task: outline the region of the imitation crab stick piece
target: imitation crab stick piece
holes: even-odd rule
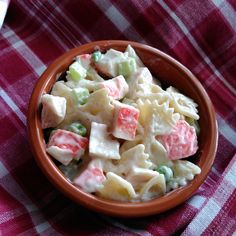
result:
[[[90,66],[92,57],[91,54],[84,54],[80,55],[76,57],[76,61],[78,61],[83,67],[84,68],[87,70],[89,67]]]
[[[55,96],[48,94],[44,94],[41,99],[42,105],[42,111],[41,115],[42,127],[43,129],[48,128],[55,127],[63,121],[66,113],[66,99],[63,97]]]
[[[98,87],[105,88],[108,90],[108,95],[114,98],[115,99],[119,100],[123,98],[127,93],[129,89],[129,87],[125,79],[122,75],[121,75],[114,78],[100,83]]]
[[[103,158],[108,159],[120,159],[119,148],[120,143],[116,140],[112,139],[112,136],[108,133],[107,129],[108,129],[107,125],[94,122],[92,122],[90,135],[89,144],[89,154],[93,157]]]
[[[102,184],[106,179],[106,178],[103,173],[102,169],[101,169],[97,167],[90,167],[86,169],[83,172],[73,180],[73,183],[77,186],[78,186],[84,191],[88,193],[90,193],[94,192],[98,189],[103,186]]]
[[[73,159],[79,160],[82,155],[84,154],[85,150],[88,145],[88,138],[84,137],[69,131],[59,129],[55,131],[54,131],[51,136],[48,144],[47,145],[46,151],[53,157],[64,165],[68,165],[71,161]]]
[[[138,124],[139,110],[132,106],[118,102],[114,102],[115,108],[115,113],[113,123],[113,129],[112,133],[114,137],[123,139],[128,140],[133,140],[135,137],[137,126]]]
[[[158,141],[159,139],[167,151],[168,157],[171,160],[176,160],[184,158],[195,154],[198,148],[197,137],[195,129],[191,126],[184,120],[179,120],[176,125],[172,130],[170,134],[158,137]]]

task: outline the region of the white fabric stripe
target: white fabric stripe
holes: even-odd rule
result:
[[[21,206],[20,208],[14,209],[9,211],[1,212],[0,223],[0,225],[11,220],[20,216],[26,213],[22,208]],[[0,232],[1,234],[1,230]]]
[[[10,28],[8,28],[8,32],[10,32],[11,36],[11,37],[8,36],[6,37],[4,32],[3,36],[12,46],[25,60],[28,64],[37,74],[37,75],[41,75],[41,72],[42,71],[46,69],[46,67],[44,64],[32,51]],[[37,69],[41,67],[40,71]]]
[[[30,204],[28,205],[23,206],[26,208],[28,212],[33,212],[37,211],[37,209],[35,205]]]
[[[125,18],[117,9],[114,5],[111,5],[107,10],[105,13],[106,13],[106,14],[113,23],[115,23],[116,27],[122,32],[123,32],[128,29],[131,25],[130,24]]]
[[[189,225],[183,234],[184,235],[195,235],[194,233],[198,232],[199,235],[203,233],[205,229],[209,226],[224,205],[227,201],[235,189],[236,175],[235,176],[236,164],[236,154],[231,161],[229,165],[230,167],[231,163],[233,163],[232,165],[227,171],[224,178],[221,182],[213,196],[209,199],[207,203]],[[220,201],[216,200],[220,198]]]
[[[33,210],[37,211],[37,215],[33,214],[29,214],[30,215],[33,222],[36,225],[35,223],[39,221],[38,220],[39,218],[44,219],[44,217],[40,212],[40,211],[34,203],[33,205],[33,203],[24,192],[22,189],[11,175],[9,175],[5,177],[10,179],[5,180],[9,182],[9,184],[6,184],[1,178],[0,181],[0,185],[12,196],[26,208],[27,210],[30,209],[30,211],[29,213]],[[6,173],[6,171],[8,172],[6,168],[2,162],[0,160],[1,167]],[[46,223],[51,227],[49,222]],[[35,227],[36,230],[39,230],[37,229],[39,228]],[[42,229],[41,227],[40,230]],[[39,231],[38,233],[40,233]]]
[[[62,49],[66,50],[70,49],[69,48],[58,35],[56,35],[52,29],[51,31],[49,26],[48,28],[47,21],[42,19],[35,14],[34,11],[31,10],[29,6],[22,1],[19,1],[18,4],[20,4],[23,9],[24,9],[26,14],[29,14],[40,23],[42,28],[53,38],[54,38],[55,42],[60,45]],[[46,18],[47,20],[50,19],[47,15]],[[58,27],[57,25],[56,27]]]
[[[135,229],[124,225],[120,223],[116,220],[114,220],[110,217],[104,216],[106,215],[101,215],[100,217],[104,220],[111,224],[112,225],[116,227],[124,230],[130,232],[135,233],[139,235],[146,236],[150,236],[153,235],[148,232],[149,231]]]
[[[193,46],[198,52],[205,62],[211,69],[212,71],[223,83],[232,93],[232,94],[236,95],[236,91],[224,78],[216,68],[205,53],[197,43],[193,37],[190,33],[187,28],[181,20],[169,7],[163,0],[159,0],[158,2],[166,11],[170,16],[173,19],[183,32],[186,35]]]
[[[27,213],[26,212],[25,210],[24,212],[23,208],[24,206],[21,207],[7,211],[3,212],[1,212],[0,223],[0,225],[11,220],[20,216]],[[27,212],[32,212],[37,211],[36,207],[28,205],[28,206],[26,207],[28,211],[28,208],[32,210]]]
[[[190,223],[187,229],[191,231],[187,231],[187,235],[195,235],[196,231],[198,235],[201,235],[204,231],[214,219],[219,212],[221,208],[215,201],[214,199],[210,199],[207,204],[201,211],[199,215]],[[183,235],[185,235],[184,233]]]
[[[219,171],[213,166],[211,170],[211,171],[219,177],[221,176],[221,172],[220,174]]]
[[[205,201],[206,201],[206,198],[202,196],[198,195],[194,195],[191,199],[190,197],[190,200],[187,201],[187,203],[197,209],[200,209]]]
[[[226,62],[226,63],[219,67],[219,69],[223,72],[228,68],[233,65],[235,64],[236,58],[234,57],[233,57]],[[205,82],[206,86],[210,86],[214,81],[215,80],[215,76],[213,73],[210,77],[209,76]],[[205,66],[201,63],[202,67],[201,69]]]
[[[129,22],[125,17],[115,6],[111,6],[107,9],[104,9],[104,6],[102,1],[94,1],[96,0],[92,1],[103,11],[105,11],[105,13],[109,20],[123,33],[127,36],[127,38],[133,38],[134,39],[146,44],[148,44],[147,43],[135,29],[131,26]],[[132,31],[132,36],[132,37],[131,36],[131,34],[128,33]],[[130,29],[127,31],[125,30]]]
[[[236,15],[235,11],[227,1],[223,0],[213,0],[213,3],[218,7],[221,12],[232,28],[234,30],[236,30]]]
[[[230,171],[226,174],[224,178],[225,178],[227,182],[228,182],[233,186],[236,188],[236,161],[235,161],[232,166]],[[236,155],[235,156],[236,158]]]
[[[26,124],[26,117],[14,102],[2,88],[0,86],[0,96],[5,102],[15,113],[22,122],[25,126]]]
[[[41,233],[50,227],[51,227],[49,223],[48,222],[44,222],[40,224],[35,227],[36,231],[39,233]]]
[[[226,51],[230,49],[229,48],[235,45],[236,37],[236,35],[233,36],[233,37],[224,44],[221,45],[216,51],[212,52],[209,54],[212,59],[216,59],[220,55]],[[232,58],[224,64],[219,67],[220,70],[223,71],[223,69],[230,65],[227,64],[233,64],[235,62],[235,58]],[[195,74],[199,73],[204,67],[204,63],[199,63],[193,70]],[[210,77],[214,77],[214,75],[213,75]]]
[[[7,175],[8,174],[10,173],[8,171],[2,163],[0,160],[0,178],[1,178]]]
[[[53,10],[54,11],[51,11],[45,6],[43,1],[33,1],[32,3],[36,8],[40,10],[41,14],[45,16],[48,22],[50,21],[57,29],[62,35],[61,38],[66,39],[72,45],[74,45],[74,42],[78,40],[77,39],[75,35],[70,33],[67,27],[60,23],[62,22],[60,18],[56,17],[54,13],[55,9],[55,5],[58,5],[54,3]],[[63,14],[63,16],[65,15],[67,14]]]
[[[236,132],[227,124],[223,118],[218,114],[217,117],[219,129],[219,131],[227,140],[228,141],[233,145],[236,146]]]
[[[85,33],[81,31],[79,27],[66,15],[68,14],[65,14],[62,12],[60,7],[58,6],[55,7],[55,4],[53,1],[49,1],[50,4],[56,8],[54,9],[61,15],[63,15],[63,19],[67,21],[80,35],[82,35],[83,38],[88,42],[92,41],[90,40],[92,39],[88,37]],[[76,46],[78,45],[73,45]],[[74,33],[76,33],[75,31]]]
[[[13,35],[16,34],[16,30],[14,28],[14,31],[8,29],[10,28],[6,25],[3,29],[2,32],[3,30],[2,34],[4,34],[4,37],[6,40],[11,37],[12,37],[11,41],[12,40],[11,45],[10,45],[7,47],[6,47],[0,51],[0,56],[5,55],[13,50],[12,49],[12,48],[21,46],[21,45],[23,42],[21,39],[20,41],[16,38],[11,36],[15,36]],[[25,43],[35,39],[36,38],[40,35],[40,32],[37,31],[37,33],[32,34],[25,39],[24,40]],[[14,47],[12,46],[14,43]]]

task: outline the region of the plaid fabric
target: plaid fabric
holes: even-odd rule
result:
[[[0,150],[0,235],[171,235],[175,234],[192,235],[231,235],[236,233],[236,157],[235,153],[236,139],[236,78],[236,5],[234,0],[203,0],[153,1],[149,0],[135,1],[110,1],[106,0],[82,1],[69,0],[59,1],[54,0],[42,1],[12,0],[3,27],[0,32],[0,119],[1,125]],[[26,130],[26,117],[29,98],[33,88],[39,77],[48,65],[57,57],[71,48],[92,41],[103,39],[125,39],[145,43],[158,48],[174,57],[188,67],[199,79],[207,91],[213,102],[216,110],[219,127],[219,147],[214,165],[207,179],[192,198],[183,204],[163,214],[139,219],[120,219],[97,214],[71,202],[53,187],[38,168],[30,151]]]

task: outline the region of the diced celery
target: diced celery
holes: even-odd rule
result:
[[[187,123],[195,128],[197,136],[198,134],[199,136],[200,131],[200,127],[197,120],[194,119],[190,117],[187,117],[185,118]]]
[[[74,97],[76,101],[78,104],[83,105],[86,103],[89,96],[89,90],[85,88],[76,88],[72,89],[72,91],[73,95],[74,93]]]
[[[80,123],[78,122],[73,122],[75,123],[70,124],[67,129],[67,130],[80,135],[83,136],[85,136],[87,131],[85,127]]]
[[[78,81],[85,78],[86,76],[86,70],[80,63],[76,61],[77,62],[72,63],[69,67],[69,74],[72,80]]]
[[[102,53],[100,51],[96,51],[92,54],[92,58],[94,62],[98,62],[101,58],[102,57]]]
[[[159,173],[164,175],[167,183],[169,181],[173,178],[173,173],[172,169],[166,166],[161,166],[159,167],[155,170],[159,172]]]
[[[118,66],[118,71],[119,75],[128,76],[133,72],[136,71],[137,66],[136,63],[135,59],[133,58],[128,58],[128,59],[124,61],[119,63]]]
[[[136,53],[132,46],[130,45],[128,45],[125,51],[126,52],[128,53],[128,56],[134,58],[138,67],[145,67],[143,63],[139,57]]]

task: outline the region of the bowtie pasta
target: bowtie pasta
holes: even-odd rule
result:
[[[163,89],[158,81],[154,79],[149,69],[145,66],[132,47],[128,46],[124,53],[110,48],[107,52],[96,51],[91,54],[85,54],[77,56],[66,72],[62,74],[54,85],[50,93],[42,96],[42,108],[41,117],[46,143],[46,151],[54,158],[60,169],[71,183],[86,192],[103,198],[120,201],[129,201],[133,202],[146,201],[159,197],[172,190],[185,185],[201,172],[200,168],[192,162],[182,159],[194,155],[198,149],[198,142],[197,137],[200,131],[198,123],[199,116],[196,103],[173,87]]]

